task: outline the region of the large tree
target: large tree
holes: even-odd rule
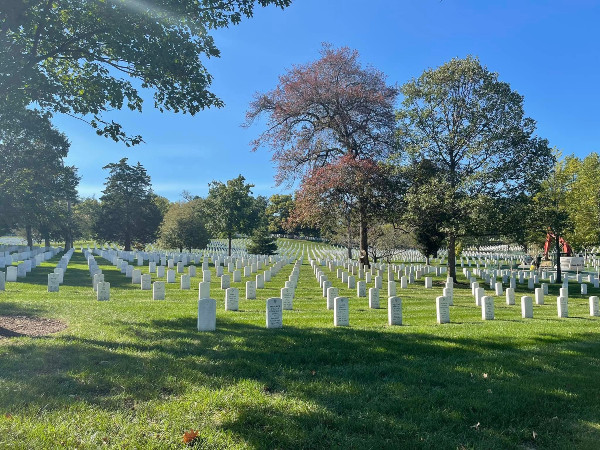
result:
[[[280,77],[278,86],[273,90],[264,94],[257,94],[247,113],[247,125],[263,114],[267,116],[267,129],[252,143],[255,150],[264,145],[271,147],[277,168],[276,179],[277,184],[285,182],[291,183],[318,168],[325,168],[329,165],[364,161],[376,163],[385,159],[393,146],[395,125],[394,104],[398,91],[395,87],[387,85],[384,74],[371,67],[362,67],[358,59],[358,53],[347,48],[334,49],[329,46],[323,46],[320,59],[308,64],[295,66]],[[356,200],[357,221],[360,226],[360,261],[368,266],[368,217],[370,206],[368,197],[358,196]]]
[[[202,203],[202,199],[198,198],[184,203],[180,202],[171,204],[162,221],[159,232],[159,243],[163,249],[179,248],[180,252],[185,248],[190,251],[193,249],[202,249],[206,247],[210,239],[205,223],[205,216]]]
[[[75,116],[88,122],[100,134],[131,144],[140,142],[141,136],[128,136],[121,125],[104,116],[106,112],[124,107],[141,112],[143,100],[138,88],[150,89],[154,95],[154,106],[160,109],[193,114],[207,107],[224,104],[209,89],[212,79],[202,62],[202,57],[218,57],[220,53],[209,32],[213,29],[239,23],[243,17],[251,17],[256,3],[262,6],[272,4],[282,8],[289,5],[292,0],[143,0],[11,0],[0,3],[0,120],[32,104],[47,112],[57,112]]]
[[[269,198],[266,210],[268,221],[268,231],[272,233],[283,234],[287,232],[287,226],[290,215],[294,208],[295,203],[292,195],[286,194],[283,195],[279,194],[274,194]]]
[[[264,208],[266,208],[266,199],[262,198],[256,199],[252,196],[251,188],[255,185],[245,183],[245,178],[240,174],[239,176],[226,182],[214,181],[209,184],[209,192],[205,202],[205,209],[209,219],[207,225],[212,233],[225,236],[228,240],[228,254],[231,255],[232,243],[233,236],[238,233],[243,234],[251,233],[254,228],[258,225],[261,212],[264,216]]]
[[[131,250],[132,244],[141,245],[153,242],[156,237],[162,218],[160,211],[154,200],[150,177],[139,162],[134,166],[128,164],[127,158],[123,158],[117,163],[112,163],[105,166],[110,172],[105,183],[105,188],[100,199],[100,216],[96,222],[95,231],[99,238],[103,240],[116,242],[124,246],[125,251]]]
[[[447,218],[443,224],[448,246],[448,261],[450,276],[456,279],[455,250],[457,238],[473,231],[479,223],[485,224],[487,219],[479,214],[485,210],[485,199],[489,199],[488,210],[493,210],[495,198],[514,198],[538,185],[553,165],[553,157],[546,141],[534,136],[535,122],[524,114],[523,97],[511,89],[508,84],[499,80],[497,74],[490,71],[475,58],[469,57],[462,59],[456,58],[435,69],[426,70],[421,76],[406,83],[401,89],[404,96],[403,107],[399,112],[400,138],[408,152],[430,160],[441,169],[438,179],[438,193],[444,200],[443,208]]]

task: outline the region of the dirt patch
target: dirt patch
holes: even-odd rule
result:
[[[43,336],[63,330],[68,326],[65,323],[55,319],[50,319],[37,317],[23,316],[0,316],[0,340],[6,338],[28,336]]]

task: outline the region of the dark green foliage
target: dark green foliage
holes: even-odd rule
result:
[[[167,249],[178,248],[181,252],[184,248],[190,251],[193,249],[203,249],[211,241],[205,225],[205,215],[202,206],[203,199],[195,199],[185,203],[172,203],[164,216],[159,231],[159,244],[163,248]]]
[[[151,188],[151,181],[145,170],[139,162],[134,166],[127,164],[127,158],[123,158],[117,163],[108,164],[104,169],[109,169],[110,173],[105,184],[105,188],[101,200],[100,215],[95,226],[95,231],[100,240],[116,242],[124,246],[129,251],[134,243],[139,246],[154,241],[162,218],[160,211],[154,200],[154,195]]]
[[[120,124],[104,117],[104,112],[125,107],[141,112],[143,100],[134,79],[153,92],[155,105],[158,109],[194,114],[208,106],[222,106],[223,102],[208,90],[213,79],[201,62],[207,57],[218,57],[220,53],[209,33],[211,29],[226,27],[252,15],[256,3],[262,6],[271,4],[282,8],[290,4],[290,0],[234,0],[223,2],[208,0],[146,0],[142,1],[120,0],[8,0],[0,4],[0,123],[14,112],[33,104],[45,111],[73,115],[88,121],[97,133],[131,145],[141,142],[141,136],[127,136]]]
[[[247,250],[249,254],[268,255],[272,255],[276,253],[277,247],[276,238],[272,237],[267,227],[265,226],[261,226],[255,229],[251,237],[251,244],[247,246]]]

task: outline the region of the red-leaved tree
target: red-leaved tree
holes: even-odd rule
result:
[[[322,184],[318,178],[326,171],[328,188],[321,190],[325,193],[342,192],[352,185],[334,174],[341,168],[356,169],[353,164],[371,164],[375,167],[388,156],[394,144],[395,118],[394,105],[398,92],[397,88],[386,84],[384,74],[371,67],[362,68],[358,60],[358,53],[348,48],[333,49],[326,44],[322,50],[320,59],[309,64],[295,66],[279,78],[279,84],[275,89],[264,94],[257,94],[246,115],[248,126],[260,115],[267,115],[267,127],[253,143],[254,151],[264,144],[272,149],[277,171],[276,182],[290,184],[301,178],[303,189],[310,183]],[[369,264],[367,251],[368,247],[367,233],[371,196],[349,194],[354,200],[357,220],[360,225],[360,260],[365,266]],[[357,178],[362,182],[368,182],[369,176]]]

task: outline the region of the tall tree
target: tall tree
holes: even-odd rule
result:
[[[266,214],[268,218],[268,231],[272,233],[281,234],[288,232],[286,228],[290,215],[294,208],[294,200],[292,195],[287,194],[283,195],[279,194],[274,194],[269,198],[266,210]]]
[[[151,180],[146,171],[139,162],[134,166],[127,164],[127,158],[123,158],[117,163],[112,163],[105,166],[110,172],[105,183],[105,188],[100,199],[101,204],[100,208],[101,214],[96,223],[95,230],[99,238],[103,240],[116,242],[124,246],[125,251],[131,250],[132,244],[142,245],[154,241],[162,218],[159,210],[154,200],[154,194],[151,187]]]
[[[194,114],[207,107],[224,105],[209,89],[212,78],[202,63],[203,57],[218,57],[220,53],[208,31],[239,23],[243,17],[251,17],[256,3],[264,7],[270,4],[283,8],[290,4],[291,0],[231,0],[225,1],[203,0],[13,0],[0,3],[0,121],[31,104],[47,112],[57,112],[79,117],[96,129],[97,133],[128,144],[141,142],[141,136],[128,136],[119,124],[105,117],[106,112],[124,107],[141,112],[143,99],[132,79],[139,80],[141,87],[151,89],[154,95],[154,104],[158,109]]]
[[[206,212],[209,219],[208,226],[212,233],[223,235],[228,239],[228,254],[231,255],[232,243],[233,236],[237,233],[250,233],[258,223],[259,216],[259,212],[257,208],[257,202],[252,196],[251,188],[255,185],[245,183],[245,179],[241,174],[239,176],[224,183],[217,181],[209,182],[209,191],[205,203]],[[263,197],[263,205],[267,202]]]
[[[162,221],[159,232],[159,244],[164,249],[177,248],[181,251],[185,248],[189,250],[205,248],[210,241],[209,235],[205,225],[205,216],[202,205],[203,200],[198,198],[184,203],[175,203],[171,204]]]
[[[276,180],[278,184],[285,182],[290,183],[318,168],[325,168],[329,165],[364,161],[376,163],[385,159],[393,146],[395,125],[394,114],[394,104],[398,91],[395,87],[386,85],[384,74],[370,67],[363,68],[358,61],[358,53],[347,48],[334,49],[327,45],[321,50],[321,59],[308,64],[296,66],[280,77],[279,85],[273,90],[264,94],[258,94],[250,106],[246,116],[248,125],[261,115],[267,115],[267,128],[253,143],[254,151],[264,144],[271,147],[277,168]],[[368,231],[369,197],[358,196],[356,205],[357,219],[360,226],[360,261],[368,266]]]
[[[419,78],[411,80],[401,88],[404,95],[403,107],[398,114],[401,141],[409,152],[428,159],[441,169],[439,177],[439,193],[444,197],[444,209],[447,215],[443,228],[447,238],[449,275],[456,280],[456,256],[455,249],[457,238],[476,228],[477,222],[485,218],[472,215],[474,211],[482,212],[482,208],[475,208],[482,199],[513,198],[539,184],[553,165],[553,158],[546,140],[534,136],[535,121],[524,116],[523,98],[506,83],[498,80],[498,75],[480,64],[479,60],[470,56],[464,59],[453,59],[438,68],[426,70]]]

